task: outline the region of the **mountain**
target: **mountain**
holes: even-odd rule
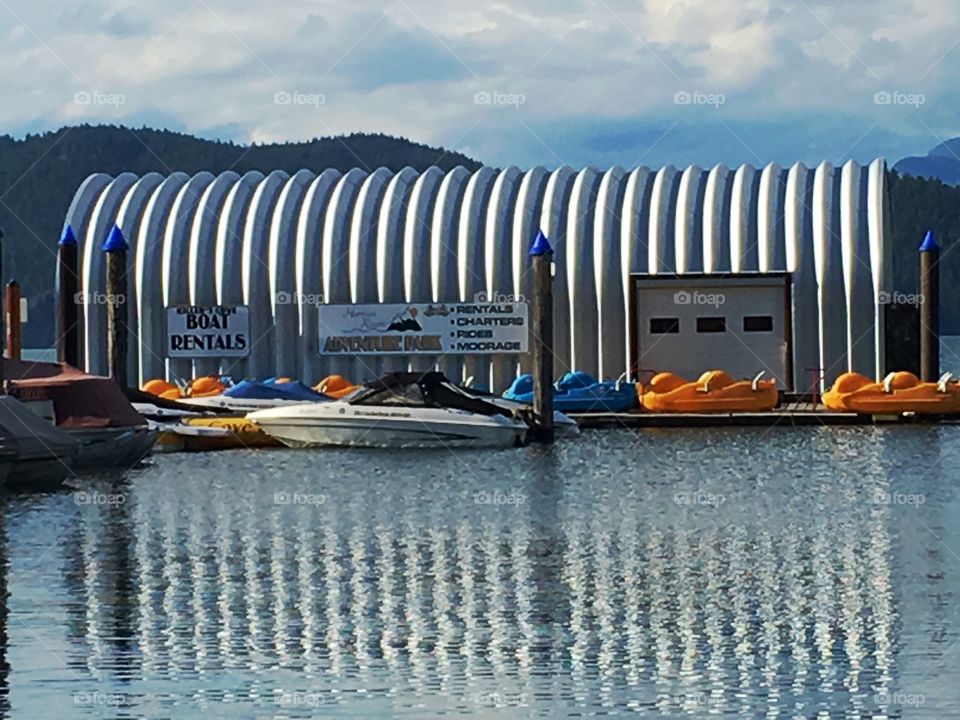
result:
[[[919,256],[917,249],[928,229],[933,230],[941,249],[940,271],[941,285],[941,321],[943,334],[960,334],[960,306],[948,301],[960,288],[960,253],[954,251],[960,243],[960,187],[935,179],[927,179],[900,174],[892,170],[888,177],[894,253],[893,291],[907,295],[917,292],[919,269]]]
[[[5,230],[3,279],[17,278],[31,303],[31,322],[24,326],[25,347],[48,347],[53,344],[54,284],[56,245],[70,200],[84,179],[95,171],[115,175],[128,170],[140,175],[153,171],[168,174],[175,170],[192,174],[205,170],[216,173],[232,169],[241,174],[254,169],[262,171],[337,168],[343,172],[356,166],[423,169],[435,164],[446,170],[461,165],[473,171],[481,165],[468,157],[389,136],[359,134],[300,143],[243,146],[166,131],[108,126],[76,126],[19,140],[0,135],[0,226]],[[918,268],[917,247],[927,229],[933,229],[942,247],[942,287],[945,301],[960,284],[960,252],[952,252],[960,237],[960,186],[960,163],[952,153],[960,154],[960,138],[936,147],[926,158],[904,159],[889,176],[894,252],[894,290],[907,295],[916,291]],[[941,309],[945,332],[960,334],[960,306],[944,302]],[[909,161],[922,160],[926,167],[939,167],[945,176],[939,179],[924,179]]]
[[[931,179],[937,179],[949,185],[960,185],[960,138],[954,138],[935,147],[925,156],[916,156],[903,158],[895,164],[894,169],[902,175]]]
[[[332,167],[344,171],[357,167],[386,167],[396,171],[407,165],[420,171],[434,164],[446,170],[461,165],[473,171],[481,164],[463,155],[384,135],[357,134],[317,139],[308,142],[245,146],[203,139],[170,131],[82,125],[17,140],[9,136],[0,136],[0,227],[5,232],[3,279],[16,278],[31,303],[32,321],[24,325],[24,344],[28,347],[50,346],[53,341],[53,295],[56,249],[64,217],[75,192],[86,177],[96,172],[116,175],[126,171],[141,175],[155,171],[165,175],[179,170],[192,175],[205,169],[216,174],[231,169],[241,174],[250,170],[271,171],[279,169],[292,173],[305,167],[317,171]]]

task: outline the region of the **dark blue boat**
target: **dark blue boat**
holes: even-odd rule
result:
[[[588,373],[576,371],[567,373],[554,384],[553,402],[555,410],[566,413],[617,412],[626,412],[637,405],[636,385],[631,382],[615,382],[609,381],[599,382]],[[522,403],[533,404],[533,376],[528,374],[518,376],[509,389],[502,394],[504,398]]]

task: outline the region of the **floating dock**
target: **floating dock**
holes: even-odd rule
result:
[[[888,424],[960,424],[960,418],[953,416],[916,415],[911,413],[884,415],[830,412],[813,408],[796,411],[780,411],[749,413],[651,413],[641,412],[570,414],[583,429],[680,427],[700,428],[705,427],[734,427],[853,426]]]

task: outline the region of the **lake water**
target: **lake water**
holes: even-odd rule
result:
[[[74,492],[7,498],[2,509],[2,581],[8,597],[1,614],[0,711],[17,718],[144,717],[554,718],[641,715],[656,717],[960,717],[960,473],[957,468],[960,427],[904,427],[599,431],[551,447],[491,452],[282,451],[163,456],[123,476],[81,477]]]

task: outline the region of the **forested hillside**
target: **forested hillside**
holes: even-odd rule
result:
[[[461,165],[473,170],[480,164],[463,155],[383,135],[357,135],[317,139],[310,142],[245,146],[208,140],[168,131],[83,125],[18,140],[0,135],[0,226],[5,234],[3,279],[17,278],[31,303],[32,320],[24,329],[26,346],[46,346],[53,342],[53,294],[56,246],[69,203],[83,180],[95,171],[113,175],[128,171],[137,174],[181,171],[191,174],[206,170],[217,173],[231,169],[241,174],[250,170],[262,171],[336,168],[345,171],[355,167],[402,169],[405,165],[421,170],[435,164],[446,170]]]
[[[476,170],[480,163],[462,155],[382,135],[355,135],[298,143],[244,146],[196,138],[174,132],[106,126],[79,126],[17,140],[7,136],[0,137],[0,227],[5,231],[4,280],[16,277],[31,303],[32,321],[24,328],[26,346],[49,346],[53,341],[53,292],[56,245],[66,211],[76,189],[90,173],[99,172],[114,175],[127,171],[140,175],[154,171],[167,174],[176,170],[191,174],[204,170],[216,173],[232,169],[240,174],[253,169],[262,171],[337,168],[344,171],[357,166],[372,168],[383,166],[395,170],[408,166],[421,170],[435,164],[447,169],[460,165]],[[943,316],[946,332],[960,334],[960,307],[948,302],[960,289],[960,252],[953,252],[960,234],[960,188],[939,181],[903,176],[892,170],[889,177],[895,248],[894,289],[908,294],[917,286],[917,248],[926,229],[934,229],[942,246]]]
[[[957,247],[960,236],[960,187],[945,184],[939,180],[902,176],[891,170],[889,174],[889,188],[894,241],[894,290],[908,294],[914,292],[918,286],[919,259],[917,251],[927,229],[933,230],[941,247],[941,318],[944,334],[960,334],[960,306],[952,301],[960,292],[960,252]]]

